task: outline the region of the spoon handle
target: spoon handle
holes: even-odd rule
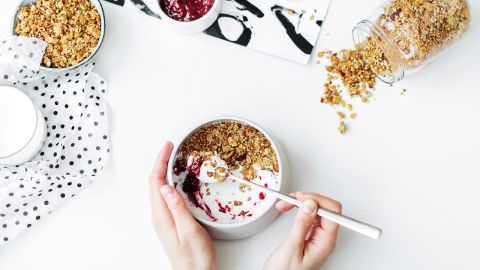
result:
[[[369,237],[375,239],[379,239],[382,233],[381,229],[363,222],[354,219],[334,212],[324,208],[319,208],[316,214],[326,219],[352,230]],[[302,203],[295,198],[259,185],[245,180],[235,176],[229,174],[229,178],[251,186],[251,187],[266,193],[274,196],[280,199],[288,202],[298,207],[301,207]]]

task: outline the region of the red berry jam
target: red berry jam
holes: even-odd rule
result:
[[[187,22],[196,20],[202,17],[209,12],[212,7],[215,0],[159,0],[160,6],[165,13],[171,18],[178,21],[183,21]]]
[[[177,175],[186,170],[187,174],[183,183],[182,190],[187,196],[188,200],[196,207],[201,209],[209,216],[212,221],[217,221],[217,219],[212,213],[210,207],[206,204],[200,191],[201,189],[201,183],[198,177],[200,173],[200,169],[203,163],[203,159],[199,158],[195,158],[190,166],[186,166],[186,162],[182,161],[176,162],[174,167],[174,171]]]
[[[178,176],[183,172],[187,170],[187,164],[186,160],[182,159],[177,159],[174,164],[173,171],[174,174]]]
[[[188,193],[186,194],[198,192],[200,191],[200,185],[201,183],[199,179],[194,175],[190,173],[188,173],[183,184],[182,188],[183,192]]]

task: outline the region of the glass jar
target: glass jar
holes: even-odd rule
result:
[[[19,165],[32,159],[40,150],[47,136],[46,125],[46,121],[30,97],[21,90],[8,85],[0,85],[0,167],[4,165]]]
[[[471,11],[467,0],[389,0],[379,7],[372,16],[358,23],[353,30],[353,39],[356,46],[361,47],[372,41],[382,50],[384,57],[390,65],[390,69],[382,69],[381,72],[374,71],[381,80],[390,84],[396,82],[417,71],[461,39],[469,29],[471,18]]]

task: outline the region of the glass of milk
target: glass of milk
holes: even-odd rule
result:
[[[44,142],[46,137],[46,123],[41,113],[37,108],[29,96],[22,91],[14,87],[5,85],[0,85],[0,165],[20,165],[30,160],[38,153]]]

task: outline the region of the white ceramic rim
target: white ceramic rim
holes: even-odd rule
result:
[[[215,11],[215,10],[222,0],[214,0],[214,2],[212,6],[208,12],[204,15],[198,19],[193,21],[178,21],[168,16],[163,10],[159,2],[158,1],[160,16],[161,14],[161,19],[164,20],[173,25],[186,27],[191,26],[198,24],[200,24],[208,19]]]
[[[89,62],[96,55],[103,43],[105,34],[105,16],[103,7],[100,0],[87,0],[92,2],[95,6],[100,17],[100,22],[101,30],[100,37],[98,41],[97,45],[91,54],[87,57],[78,63],[74,65],[68,67],[62,68],[51,68],[40,65],[40,70],[55,72],[62,72],[72,70],[77,68]],[[15,30],[17,22],[17,17],[19,8],[28,4],[36,2],[39,0],[22,0],[18,5],[15,10],[11,24],[12,28],[12,35],[16,36]]]
[[[5,87],[9,87],[19,92],[23,95],[27,97],[33,107],[35,111],[35,127],[33,131],[29,140],[17,151],[9,155],[5,156],[0,156],[0,159],[7,159],[14,156],[18,154],[26,148],[32,141],[37,131],[39,123],[38,124],[39,118],[39,113],[37,108],[35,104],[31,98],[25,92],[20,89],[13,86],[0,84],[0,86]]]
[[[168,183],[170,186],[174,186],[173,179],[173,168],[175,159],[180,146],[191,134],[200,128],[213,123],[225,121],[235,121],[252,126],[262,133],[270,142],[274,150],[278,160],[279,168],[278,176],[279,182],[278,191],[281,190],[283,183],[283,161],[274,139],[262,128],[258,125],[246,119],[239,117],[226,115],[211,118],[196,124],[194,128],[183,137],[179,143],[175,145],[169,160],[168,171]],[[279,200],[273,200],[273,202],[269,204],[264,213],[260,215],[254,217],[244,222],[232,223],[218,223],[202,218],[198,218],[194,216],[196,220],[208,226],[216,228],[236,228],[241,227],[254,222],[262,218],[275,204]]]

